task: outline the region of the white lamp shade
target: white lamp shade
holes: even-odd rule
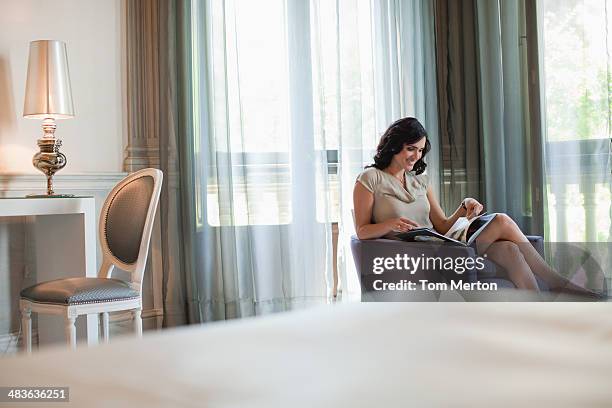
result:
[[[44,118],[63,119],[74,117],[74,110],[72,98],[66,47],[64,41],[52,40],[38,40],[30,42],[28,69],[23,116],[29,118],[46,119]]]

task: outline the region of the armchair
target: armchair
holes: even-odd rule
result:
[[[385,239],[361,240],[354,235],[351,239],[351,248],[361,286],[362,298],[376,296],[376,291],[373,286],[375,281],[380,280],[383,275],[386,282],[398,282],[404,279],[418,284],[421,279],[436,283],[443,282],[451,282],[460,280],[465,283],[496,283],[498,288],[515,288],[514,284],[508,279],[506,271],[489,260],[484,260],[484,266],[481,270],[471,269],[460,274],[442,269],[431,269],[417,268],[410,273],[394,268],[388,269],[382,274],[374,274],[373,269],[375,258],[394,258],[399,254],[401,258],[405,254],[412,258],[425,258],[438,257],[455,259],[460,257],[476,259],[475,248],[428,242],[408,242]],[[433,300],[434,292],[417,290],[412,293],[411,300]],[[544,248],[542,236],[528,236],[529,241],[539,253],[543,255]],[[536,276],[540,290],[547,291],[549,287]]]

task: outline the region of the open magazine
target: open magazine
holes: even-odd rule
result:
[[[397,234],[396,237],[404,241],[427,241],[448,242],[469,247],[491,221],[495,218],[496,214],[490,214],[484,213],[471,219],[464,217],[459,217],[446,234],[441,234],[433,229],[427,228],[419,228],[406,232]]]

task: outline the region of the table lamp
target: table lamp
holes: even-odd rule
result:
[[[23,115],[25,118],[42,119],[43,137],[37,141],[40,151],[33,156],[33,165],[47,176],[47,193],[42,195],[31,195],[27,197],[68,197],[72,195],[54,194],[52,176],[66,165],[66,156],[58,151],[63,142],[55,137],[56,119],[66,119],[74,117],[74,112],[67,58],[66,45],[63,41],[53,40],[38,40],[30,42],[28,68]]]

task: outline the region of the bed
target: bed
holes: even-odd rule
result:
[[[605,303],[357,303],[331,305],[267,316],[145,333],[144,339],[127,336],[114,338],[111,344],[88,348],[82,346],[73,352],[66,349],[45,349],[30,356],[20,355],[0,360],[0,386],[69,386],[70,406],[111,407],[360,407],[450,406],[462,407],[523,406],[612,406],[612,307]],[[18,403],[18,407],[42,407],[41,403]]]

